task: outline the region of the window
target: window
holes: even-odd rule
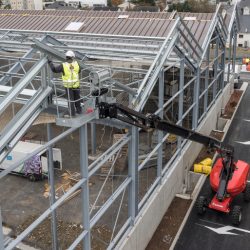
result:
[[[243,47],[243,45],[242,44],[238,44],[238,47]]]
[[[243,35],[241,34],[239,34],[239,38],[243,38]]]

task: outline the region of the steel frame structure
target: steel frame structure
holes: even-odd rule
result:
[[[134,76],[141,75],[134,85],[132,80],[125,83],[125,87],[118,84],[117,88],[120,92],[129,91],[129,104],[136,110],[143,112],[152,93],[156,88],[158,106],[154,113],[163,118],[165,108],[178,105],[177,112],[177,124],[197,129],[216,100],[229,80],[230,62],[228,66],[227,82],[224,80],[226,41],[229,35],[229,57],[234,73],[237,32],[237,22],[234,14],[228,31],[221,17],[218,6],[214,18],[211,22],[210,29],[203,44],[199,44],[180,18],[177,18],[170,33],[166,38],[146,37],[131,37],[106,35],[69,33],[21,31],[15,30],[8,31],[0,30],[1,49],[5,51],[12,50],[25,52],[22,58],[10,57],[3,53],[2,58],[14,62],[7,72],[0,69],[2,75],[0,82],[1,86],[10,85],[11,78],[18,78],[17,83],[2,98],[0,105],[0,115],[4,112],[8,105],[21,99],[23,106],[22,110],[16,114],[1,134],[0,141],[1,149],[0,162],[4,159],[42,111],[48,107],[48,97],[52,92],[51,78],[46,65],[46,55],[57,55],[48,50],[48,45],[54,50],[59,52],[56,58],[60,60],[61,53],[69,48],[79,51],[79,57],[86,53],[89,58],[102,60],[102,62],[112,61],[123,62],[118,66],[108,65],[116,72],[126,72]],[[0,214],[0,249],[12,249],[22,241],[41,223],[51,214],[53,249],[58,249],[59,245],[57,234],[57,220],[56,211],[65,200],[78,189],[81,188],[82,218],[83,229],[81,233],[67,249],[74,249],[78,244],[83,244],[83,249],[91,249],[91,232],[93,228],[116,200],[121,199],[117,217],[118,221],[119,212],[124,204],[123,200],[125,192],[127,197],[128,215],[119,231],[115,228],[106,249],[114,249],[118,242],[125,238],[138,219],[146,202],[151,199],[157,187],[161,184],[171,167],[172,163],[177,160],[186,144],[185,140],[178,138],[176,149],[167,162],[163,162],[164,144],[169,135],[162,132],[157,132],[157,143],[140,162],[140,129],[119,122],[108,120],[97,120],[98,116],[95,112],[72,123],[63,123],[70,128],[52,139],[51,130],[51,125],[47,124],[48,141],[38,150],[34,151],[18,163],[13,165],[0,173],[1,179],[34,155],[46,148],[49,157],[50,205],[40,216],[12,241],[5,245]],[[55,189],[52,150],[52,145],[79,129],[80,147],[80,163],[81,179],[61,197],[56,200],[55,195]],[[89,181],[111,157],[116,156],[126,144],[128,148],[128,170],[127,174],[114,191],[103,203],[97,212],[92,214],[90,210],[90,196]],[[121,128],[127,127],[129,132],[99,156],[96,160],[89,164],[88,136],[91,137],[92,152],[96,152],[96,127],[99,123],[109,126]],[[156,174],[141,198],[138,195],[140,187],[139,180],[140,174],[148,163],[157,154]],[[178,77],[179,87],[177,92],[171,97],[166,100],[164,93],[164,85],[166,72],[172,68],[177,68],[179,73]],[[40,86],[34,88],[35,94],[29,97],[21,98],[21,93],[34,79],[40,82]],[[82,64],[86,71],[96,68],[106,68],[105,63],[96,64],[83,60]],[[34,38],[46,45],[41,51],[39,59],[36,55],[40,47],[36,47]],[[186,92],[191,92],[191,103],[185,104]],[[27,62],[34,65],[27,73],[24,69]],[[186,71],[191,72],[191,77],[187,80],[184,75]],[[139,67],[142,62],[148,66],[146,70]],[[91,123],[91,134],[88,133],[87,123]],[[128,62],[134,64],[133,68],[126,66]]]

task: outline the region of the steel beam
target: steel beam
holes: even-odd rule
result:
[[[178,37],[178,33],[177,30],[179,23],[179,19],[181,18],[177,18],[162,46],[155,59],[143,80],[137,92],[138,93],[137,97],[133,99],[132,103],[135,108],[136,111],[141,111],[144,106],[146,102],[146,101],[150,94],[158,78],[158,75],[167,58],[168,58],[173,49],[175,43]]]
[[[131,178],[129,177],[127,177],[122,183],[108,199],[98,211],[93,217],[90,222],[90,227],[93,228],[101,217],[103,216],[108,209],[121,194],[129,185],[131,182]]]
[[[23,131],[22,127],[26,127],[26,123],[29,124],[32,116],[35,119],[34,114],[37,114],[36,110],[38,110],[38,114],[42,110],[40,106],[41,104],[47,97],[51,92],[52,88],[48,87],[44,90],[41,90],[35,95],[32,98],[17,114],[8,124],[2,131],[2,135],[0,139],[0,152],[4,149],[10,150],[10,144],[13,148],[16,144],[10,141],[14,139],[16,143],[20,138],[16,139],[15,138],[17,135],[22,136],[20,132],[21,130],[23,134],[26,131]],[[3,160],[1,156],[0,158],[0,162]]]
[[[7,175],[8,174],[12,171],[14,170],[26,161],[30,159],[32,157],[47,149],[50,146],[54,144],[66,136],[70,134],[76,130],[78,128],[71,128],[66,131],[62,133],[56,137],[54,138],[50,141],[43,145],[41,145],[41,147],[35,150],[31,153],[27,155],[21,159],[16,163],[12,165],[6,169],[1,172],[0,173],[0,179]]]
[[[63,195],[51,206],[41,215],[29,226],[20,234],[4,249],[7,250],[11,250],[19,243],[24,239],[41,223],[56,209],[65,202],[66,198],[67,198],[71,195],[82,186],[83,183],[86,182],[86,179],[81,179]]]
[[[0,115],[3,113],[8,106],[21,92],[35,77],[42,68],[47,62],[47,58],[43,58],[35,64],[26,74],[24,78],[19,81],[12,89],[12,91],[8,92],[9,93],[5,96],[0,104]]]

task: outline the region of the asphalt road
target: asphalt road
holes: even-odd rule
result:
[[[234,227],[231,223],[230,216],[213,210],[209,210],[202,216],[197,215],[194,207],[174,249],[179,250],[250,250],[250,204],[243,201],[242,193],[240,195],[235,198],[232,205],[236,204],[242,206],[242,220],[239,227]],[[234,146],[235,150],[235,160],[239,159],[250,163],[250,87],[248,87],[239,107],[225,139],[225,143]],[[204,185],[199,195],[212,196],[208,179]]]

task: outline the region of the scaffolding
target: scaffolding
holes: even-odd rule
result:
[[[110,236],[107,241],[103,243],[106,249],[112,249],[126,237],[140,217],[144,206],[153,196],[157,188],[161,184],[186,145],[186,141],[180,138],[170,139],[171,135],[158,131],[150,138],[137,128],[115,120],[98,118],[98,110],[94,109],[91,93],[91,77],[93,73],[108,70],[111,75],[100,84],[109,89],[107,98],[127,105],[138,111],[145,113],[154,113],[179,125],[195,130],[199,127],[229,81],[230,77],[234,77],[237,30],[236,4],[228,26],[221,14],[221,6],[218,5],[204,37],[200,40],[193,34],[197,31],[189,28],[181,16],[172,21],[172,25],[166,37],[153,37],[114,35],[104,35],[68,32],[55,32],[8,30],[0,29],[1,57],[4,64],[0,69],[0,92],[2,98],[0,104],[0,115],[15,104],[21,105],[21,109],[15,111],[12,118],[1,131],[0,144],[0,163],[5,159],[41,113],[54,108],[56,126],[65,128],[62,132],[52,137],[52,124],[46,123],[47,140],[40,148],[32,152],[15,164],[0,172],[0,179],[4,178],[23,163],[43,150],[47,151],[49,168],[48,179],[50,187],[49,206],[26,227],[17,237],[6,242],[0,227],[0,249],[12,249],[27,238],[30,233],[49,217],[51,222],[52,249],[60,249],[58,231],[58,211],[77,190],[81,190],[78,199],[81,209],[81,231],[67,249],[74,249],[81,244],[84,249],[91,249],[94,228],[104,217],[114,213]],[[59,78],[50,72],[47,65],[48,56],[58,61],[64,60],[64,52],[69,49],[77,51],[76,56],[82,69],[81,82],[81,95],[85,106],[90,105],[94,111],[75,118],[64,118],[63,113],[65,106],[60,101],[62,91]],[[81,178],[60,197],[56,199],[56,194],[52,147],[77,131],[79,132],[79,166]],[[127,131],[106,148],[96,142],[98,125],[110,128],[110,138],[114,128]],[[108,163],[109,168],[102,175],[104,180],[97,193],[93,193],[89,184],[94,176],[98,176],[103,166]],[[101,195],[112,176],[112,191],[106,196]],[[116,173],[115,167],[120,157],[127,167]],[[96,155],[98,148],[102,148],[101,154]],[[226,55],[227,40],[229,45],[228,55]],[[227,75],[225,80],[225,67],[228,67]],[[4,218],[4,203],[1,208]],[[87,149],[90,141],[91,150]],[[165,142],[170,141],[170,147]],[[10,51],[17,53],[10,55]]]

